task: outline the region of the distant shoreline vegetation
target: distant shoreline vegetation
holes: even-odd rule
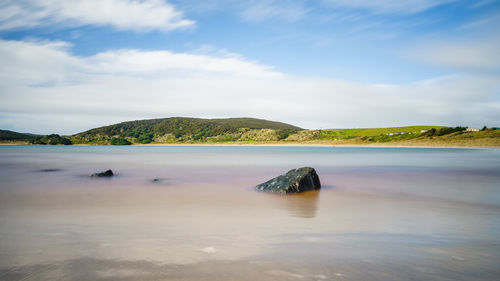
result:
[[[29,141],[31,144],[48,145],[72,145],[72,141],[68,138],[67,137],[63,137],[57,134],[50,134],[52,135],[48,135],[34,138]]]
[[[102,145],[162,144],[267,144],[288,144],[299,143],[303,144],[374,145],[379,144],[386,145],[459,146],[479,146],[500,147],[500,131],[496,128],[488,128],[476,129],[464,127],[426,126],[414,126],[383,128],[307,130],[288,124],[260,119],[248,118],[208,119],[174,117],[170,118],[132,121],[112,125],[93,129],[70,136],[62,136],[55,134],[40,136],[0,130],[0,143],[10,143],[23,142],[32,144],[53,145],[87,144]]]

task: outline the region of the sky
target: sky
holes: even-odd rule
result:
[[[435,125],[481,127],[500,127],[500,0],[494,0],[256,0],[0,0],[0,129],[41,134],[73,134],[93,128],[125,121],[178,116],[208,118],[251,117],[280,121],[309,129],[384,127],[414,125]]]

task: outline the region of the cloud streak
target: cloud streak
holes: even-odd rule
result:
[[[415,14],[439,6],[456,1],[454,0],[408,0],[404,1],[396,0],[323,0],[324,3],[335,7],[341,7],[345,8],[367,10],[379,14]]]
[[[152,30],[169,31],[188,28],[194,26],[195,22],[184,18],[183,12],[178,10],[172,5],[162,0],[74,0],[70,1],[60,0],[1,0],[0,5],[0,30],[25,29],[41,26],[55,25],[63,23],[74,26],[92,25],[103,26],[112,26],[121,30],[146,31]]]
[[[295,0],[293,1],[283,0],[279,1],[273,0],[255,0],[240,4],[242,12],[240,14],[245,20],[257,22],[276,19],[284,20],[290,22],[298,21],[306,16],[310,9],[306,7],[304,1],[299,1]]]

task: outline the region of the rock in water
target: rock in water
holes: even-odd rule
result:
[[[294,169],[289,171],[285,174],[274,178],[264,183],[257,185],[256,189],[262,191],[280,193],[284,194],[293,193],[297,193],[312,190],[316,190],[321,188],[320,180],[314,168],[308,167],[301,167],[303,168]]]
[[[92,174],[91,177],[112,177],[114,175],[112,171],[113,170],[108,170],[106,171]]]

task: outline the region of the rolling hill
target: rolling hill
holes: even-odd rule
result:
[[[27,141],[37,136],[37,135],[22,133],[6,130],[0,130],[0,140],[5,141],[3,140],[14,141]]]
[[[294,132],[302,130],[301,128],[285,123],[253,118],[202,119],[198,118],[174,117],[169,118],[129,121],[93,129],[74,135],[72,139],[73,143],[105,143],[115,139],[126,139],[132,142],[140,143],[163,142],[179,142],[200,141],[215,140],[219,139],[228,141],[240,139],[243,134],[251,131],[257,134],[262,133],[266,133],[271,134],[271,130],[279,141],[279,136],[284,136],[289,132]],[[274,140],[273,136],[269,136]]]

